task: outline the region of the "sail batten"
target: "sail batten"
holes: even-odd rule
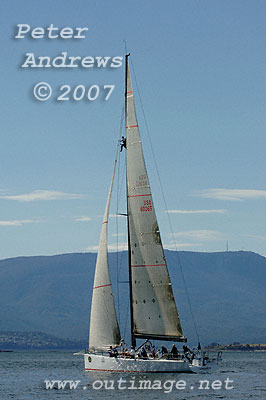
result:
[[[138,339],[148,339],[166,341],[184,342],[187,342],[187,338],[186,338],[183,336],[168,336],[148,334],[149,335],[139,334],[135,333],[135,337]]]
[[[130,275],[132,323],[132,332],[135,338],[153,338],[163,340],[174,340],[185,341],[177,310],[162,244],[151,192],[149,180],[145,163],[135,108],[133,92],[129,69],[127,64],[126,128],[127,138],[127,181],[128,215],[130,250]]]

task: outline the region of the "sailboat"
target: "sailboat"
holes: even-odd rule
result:
[[[126,124],[126,154],[127,208],[128,242],[129,276],[129,288],[131,323],[131,351],[121,350],[121,336],[115,306],[108,264],[108,251],[107,236],[110,204],[116,167],[115,163],[104,215],[95,270],[91,308],[89,339],[89,349],[84,353],[85,371],[136,372],[191,372],[195,368],[204,366],[204,360],[202,356],[187,357],[183,355],[178,357],[158,356],[155,352],[151,355],[139,356],[135,353],[137,339],[145,340],[143,346],[152,340],[179,342],[186,342],[182,329],[169,275],[154,207],[150,185],[144,158],[138,123],[136,115],[134,98],[129,67],[129,54],[125,56],[126,78],[125,102]]]

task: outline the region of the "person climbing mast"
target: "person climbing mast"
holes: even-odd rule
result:
[[[126,150],[126,139],[123,135],[120,141],[121,149],[120,147],[120,151],[121,153],[124,147]]]

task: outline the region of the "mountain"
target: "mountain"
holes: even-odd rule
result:
[[[15,349],[16,350],[25,350],[36,349],[41,350],[50,349],[57,350],[64,349],[79,350],[86,347],[86,343],[83,341],[73,341],[56,337],[53,335],[46,334],[41,332],[18,332],[14,331],[10,332],[7,331],[3,332],[0,331],[0,351]]]
[[[247,343],[266,343],[266,258],[255,253],[242,251],[236,252],[206,253],[165,251],[166,257],[185,336],[196,342],[195,330],[193,326],[179,263],[181,263],[198,331],[203,345],[211,342],[226,343],[236,342]],[[69,254],[50,256],[20,257],[0,260],[0,331],[42,332],[66,339],[81,341],[87,340],[88,335],[90,303],[96,254],[87,252],[86,254]],[[114,293],[117,300],[117,276],[119,276],[119,310],[122,337],[128,337],[129,319],[127,256],[124,251],[118,254],[110,253],[110,264]]]

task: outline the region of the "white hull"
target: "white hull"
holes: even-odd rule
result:
[[[197,358],[199,359],[194,359],[190,365],[191,372],[198,373],[205,373],[211,370],[212,370],[212,372],[219,366],[218,359],[216,358],[207,362],[204,362],[202,358]]]
[[[84,354],[85,370],[88,371],[113,372],[132,372],[139,373],[137,372],[149,373],[162,373],[166,372],[175,373],[187,373],[194,372],[191,367],[188,361],[184,360],[151,359],[141,359],[137,358],[135,359],[120,357],[111,357],[108,355],[104,355],[89,353]]]

